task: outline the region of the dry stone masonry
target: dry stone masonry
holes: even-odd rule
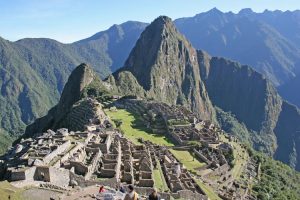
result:
[[[196,174],[190,172],[171,152],[169,148],[155,144],[150,141],[140,140],[140,144],[136,145],[122,134],[119,129],[113,128],[111,121],[102,109],[102,105],[92,98],[86,100],[95,107],[97,115],[83,116],[84,120],[89,122],[85,125],[84,131],[70,131],[66,128],[61,128],[55,131],[51,130],[38,134],[33,138],[22,139],[19,143],[7,151],[5,155],[0,157],[2,169],[1,174],[2,178],[14,182],[42,182],[41,186],[48,188],[65,189],[76,186],[84,187],[98,184],[113,188],[121,184],[125,186],[129,184],[135,185],[138,192],[145,195],[149,193],[155,185],[154,172],[158,168],[169,190],[159,192],[166,199],[175,198],[205,200],[209,198],[195,180],[199,178],[203,181],[210,180],[212,176],[219,178],[209,183],[212,187],[220,183],[229,185],[225,188],[216,188],[220,197],[225,199],[231,196],[243,199],[249,199],[246,182],[236,180],[232,178],[231,158],[233,147],[228,143],[221,142],[220,138],[221,130],[208,121],[199,120],[195,115],[183,107],[177,106],[171,106],[153,101],[123,98],[118,98],[110,105],[111,111],[124,108],[139,115],[147,127],[157,134],[164,134],[176,144],[175,148],[184,148],[191,152],[199,161],[204,163],[203,167],[198,168]],[[256,179],[259,167],[254,161],[249,161],[243,172],[244,178]],[[235,139],[227,137],[231,140]]]

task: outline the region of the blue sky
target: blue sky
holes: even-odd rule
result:
[[[114,24],[119,24],[126,21],[131,20],[150,22],[160,15],[166,15],[174,19],[181,17],[193,16],[198,13],[206,11],[216,7],[222,11],[230,11],[237,12],[243,8],[251,8],[257,12],[261,12],[266,9],[273,10],[293,10],[300,9],[300,0],[205,0],[113,0],[0,0],[0,36],[6,39],[13,41],[27,37],[45,37],[55,39],[61,42],[67,43],[88,37],[99,31],[104,30]]]

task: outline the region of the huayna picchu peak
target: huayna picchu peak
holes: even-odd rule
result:
[[[249,200],[285,199],[298,200],[300,195],[300,110],[280,96],[275,85],[296,73],[293,68],[297,62],[286,60],[286,65],[276,72],[266,65],[262,65],[262,69],[267,69],[270,76],[245,64],[198,49],[201,45],[221,40],[226,47],[233,45],[232,39],[237,37],[243,47],[239,37],[245,32],[245,26],[249,25],[249,34],[257,33],[258,42],[257,51],[266,47],[265,43],[261,43],[262,38],[279,40],[275,49],[287,49],[293,45],[289,43],[270,26],[255,20],[258,14],[249,9],[234,13],[225,13],[215,8],[207,12],[199,14],[192,18],[182,18],[174,21],[166,16],[160,16],[149,24],[132,21],[113,26],[88,38],[69,44],[62,44],[52,39],[26,39],[10,42],[0,38],[0,48],[1,95],[7,94],[9,101],[3,101],[1,96],[1,108],[15,107],[18,103],[21,111],[3,109],[8,116],[20,116],[16,132],[24,129],[23,121],[31,122],[0,158],[0,198],[9,199],[60,199],[64,200],[81,199],[90,200],[94,199],[141,200],[165,199],[206,200],[234,199]],[[202,41],[190,36],[195,35],[213,36],[214,40]],[[279,71],[285,69],[290,70],[284,79],[277,77]],[[4,128],[4,142],[11,139]],[[230,31],[234,26],[232,38],[223,28]],[[52,106],[47,113],[38,111],[44,106],[45,110]],[[48,90],[57,97],[44,95]],[[251,59],[257,52],[244,56]],[[2,125],[9,125],[8,121],[1,120]],[[269,52],[260,56],[276,55]],[[188,31],[180,32],[184,27],[188,27]],[[49,68],[41,67],[44,63]],[[224,35],[218,35],[218,30]],[[195,29],[190,28],[196,24]],[[38,97],[44,101],[39,102]]]
[[[116,79],[124,72],[130,72],[135,78],[140,86],[144,88],[146,97],[153,98],[172,105],[181,104],[191,109],[197,113],[204,119],[212,119],[214,112],[202,81],[200,75],[197,56],[197,52],[181,33],[179,33],[171,19],[162,15],[156,19],[144,30],[130,54],[123,67],[113,74]]]

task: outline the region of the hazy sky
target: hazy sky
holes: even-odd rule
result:
[[[293,10],[300,9],[300,0],[205,0],[113,0],[0,0],[0,36],[6,39],[13,41],[27,37],[45,37],[55,39],[62,42],[71,42],[88,37],[99,31],[104,30],[114,24],[119,24],[126,21],[131,20],[150,22],[160,15],[166,15],[174,19],[181,17],[193,16],[198,13],[206,11],[216,7],[222,11],[230,11],[237,12],[243,8],[252,8],[255,12],[260,12],[266,9],[273,10]]]

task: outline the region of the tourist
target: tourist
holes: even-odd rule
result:
[[[120,192],[125,193],[126,193],[126,191],[123,185],[121,183],[119,190]]]
[[[161,199],[159,193],[158,195],[157,190],[158,189],[154,188],[151,194],[150,194],[148,199],[151,200],[160,200]]]
[[[105,192],[104,186],[102,186],[104,185],[100,186],[99,191],[99,193],[101,193]]]
[[[122,193],[126,193],[126,191],[123,185],[119,183],[116,185],[116,191],[118,191]]]
[[[138,200],[138,194],[135,192],[134,187],[133,185],[129,185],[128,188],[128,193],[126,195],[124,200]]]

